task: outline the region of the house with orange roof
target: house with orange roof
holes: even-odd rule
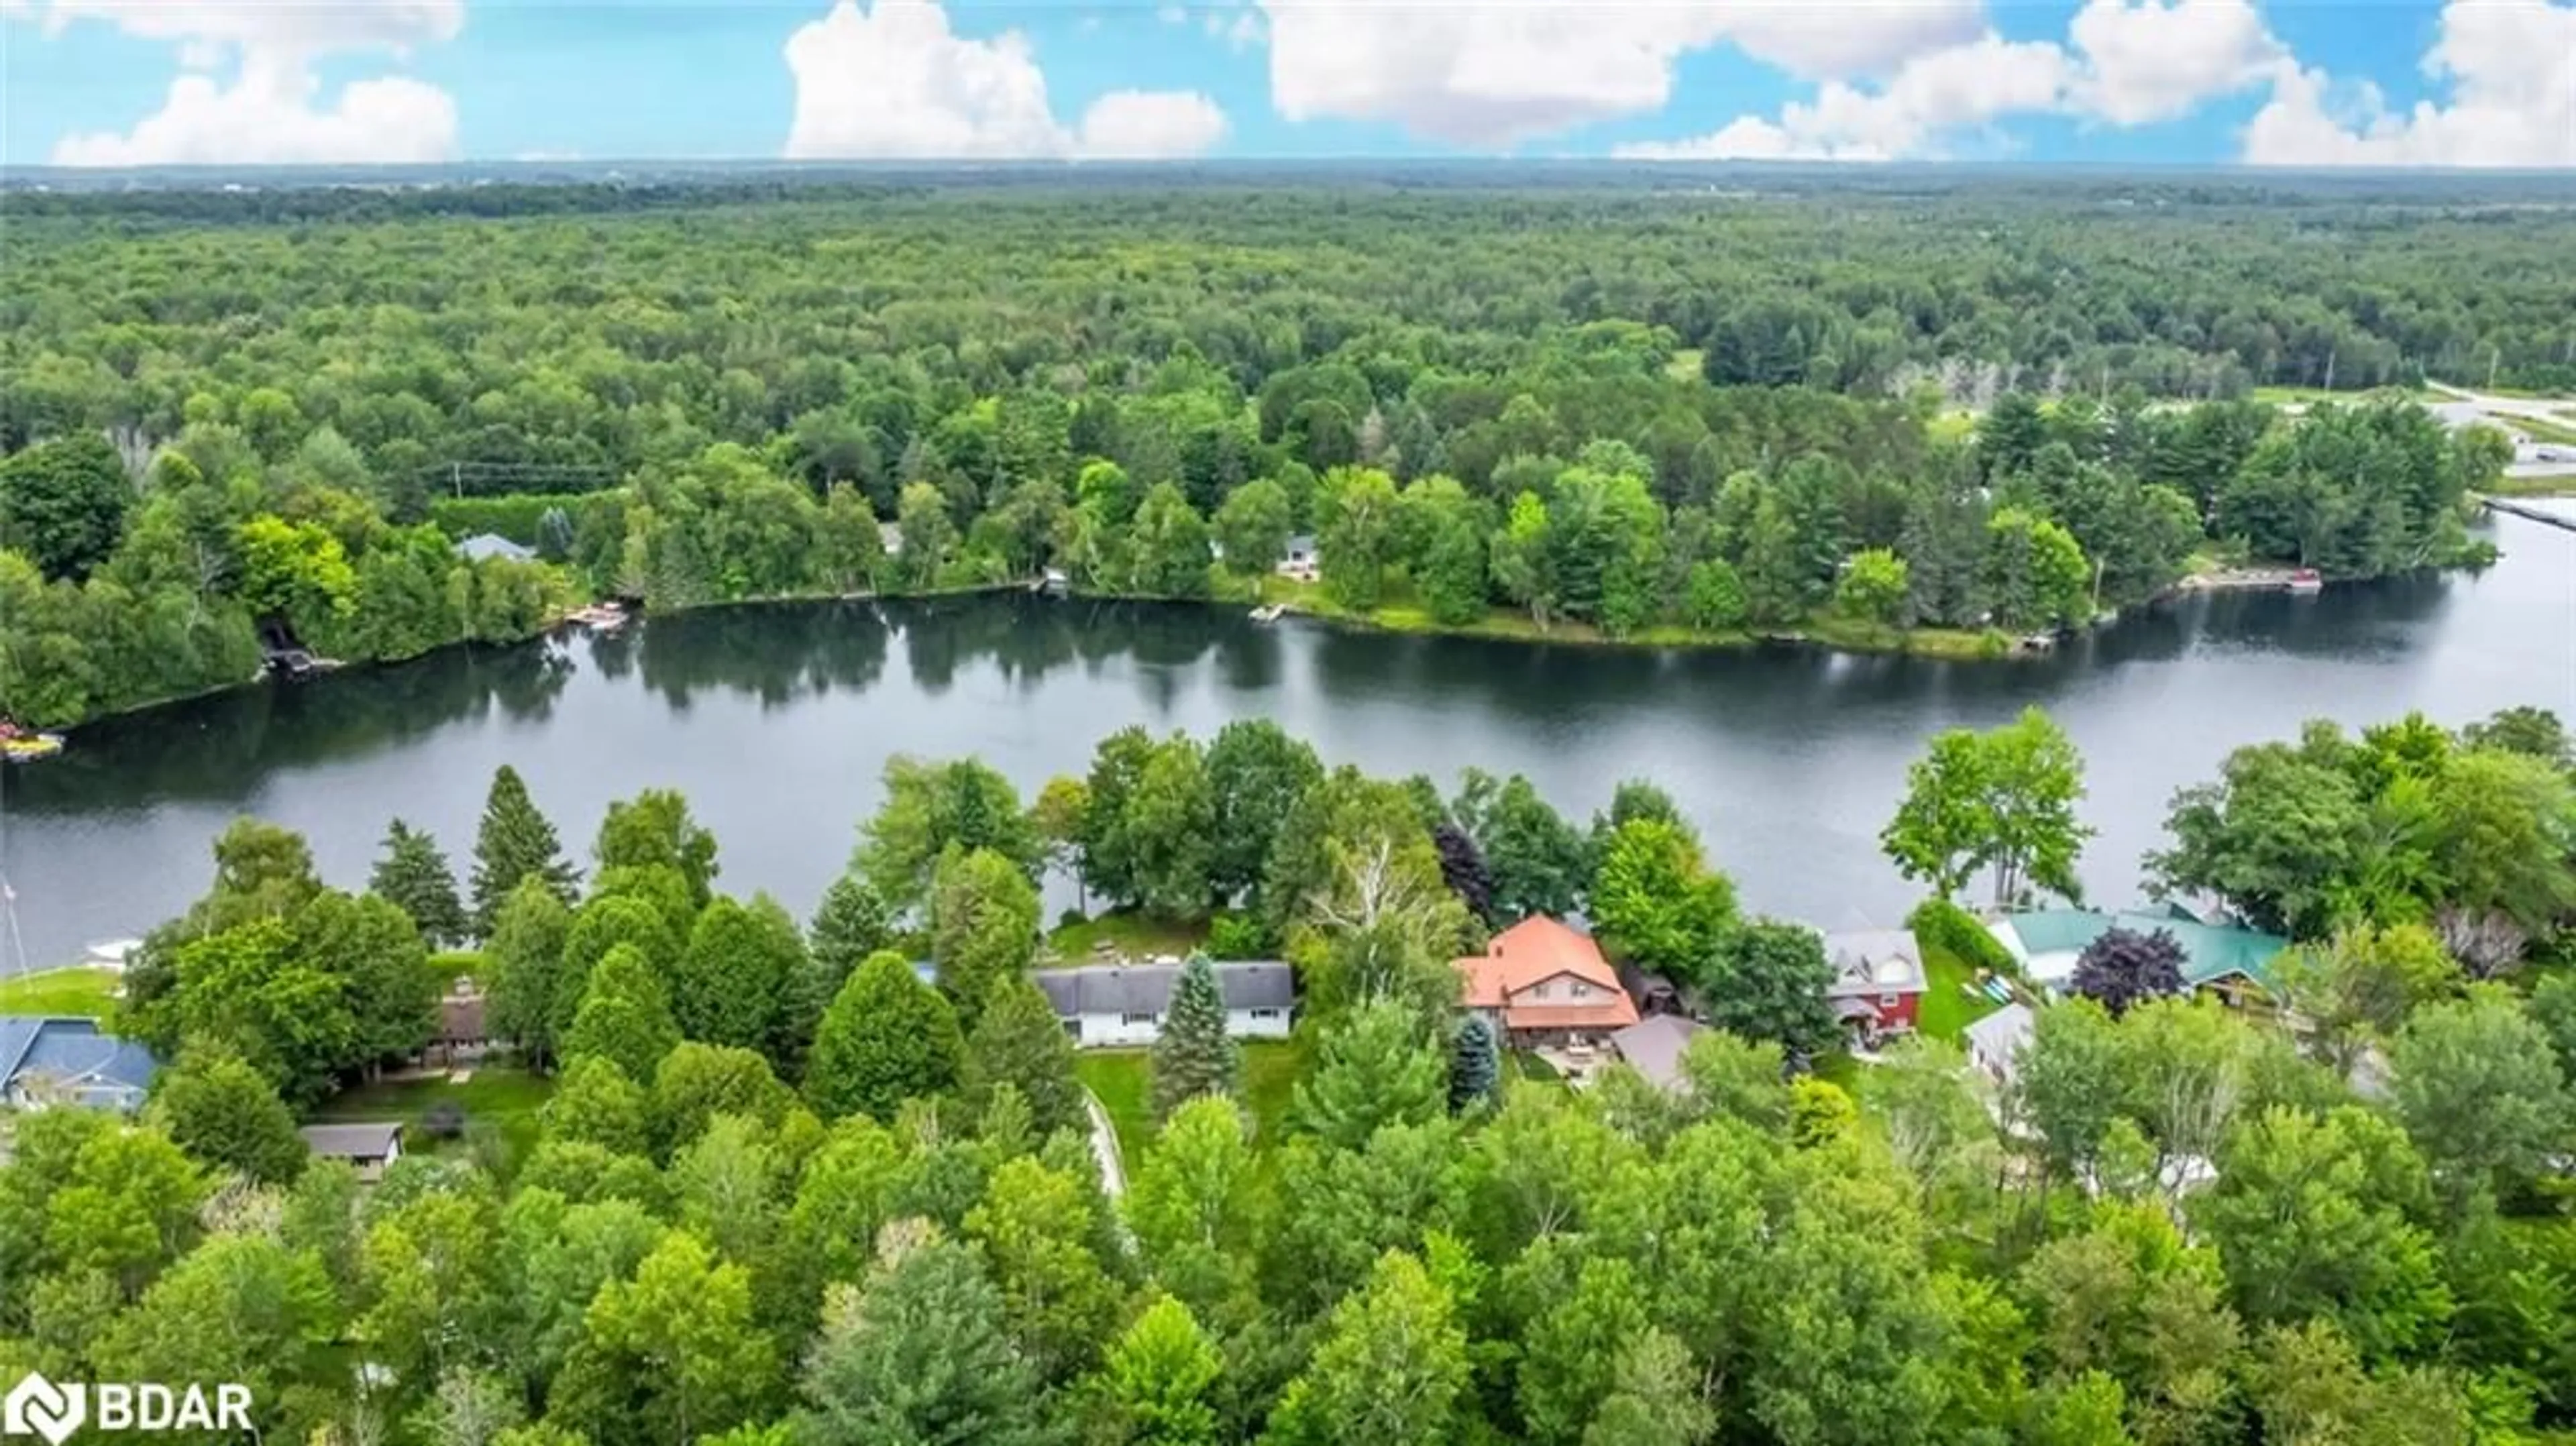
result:
[[[1507,1044],[1519,1048],[1597,1041],[1639,1021],[1638,1008],[1592,938],[1551,917],[1531,916],[1494,936],[1483,954],[1453,961],[1462,978],[1465,1007],[1487,1016]]]

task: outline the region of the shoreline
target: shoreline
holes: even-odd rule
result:
[[[1911,657],[1945,661],[2016,663],[2054,656],[2055,645],[2109,625],[2105,620],[2051,634],[2049,646],[2038,646],[1998,629],[1899,628],[1844,619],[1815,619],[1787,629],[1712,632],[1667,625],[1613,637],[1586,623],[1566,622],[1543,626],[1522,613],[1498,608],[1467,624],[1441,624],[1416,607],[1392,606],[1359,612],[1323,599],[1319,584],[1287,584],[1267,574],[1245,586],[1200,598],[1073,589],[1056,597],[1069,601],[1178,604],[1220,609],[1280,607],[1279,619],[1300,618],[1367,633],[1608,649],[1713,652],[1789,646],[1857,657]],[[656,611],[638,606],[628,613],[630,621],[756,606],[931,600],[1022,593],[1042,595],[1038,579],[1017,579],[917,591],[803,592],[709,601]],[[2198,593],[2289,590],[2290,567],[2213,568],[2187,574],[2140,607]],[[333,671],[360,672],[399,666],[455,648],[503,650],[596,633],[568,612],[531,637],[507,644],[458,640],[404,658],[352,661]],[[102,723],[133,720],[157,711],[281,681],[264,673],[244,681],[173,695],[50,729],[65,737],[67,753],[79,729]]]

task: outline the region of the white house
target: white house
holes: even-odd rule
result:
[[[1066,1030],[1079,1047],[1145,1046],[1156,1041],[1183,968],[1180,964],[1099,965],[1039,971],[1033,976],[1054,1007]],[[1227,1033],[1234,1038],[1286,1038],[1294,1023],[1295,987],[1291,966],[1279,961],[1231,961],[1212,964],[1227,1016]]]

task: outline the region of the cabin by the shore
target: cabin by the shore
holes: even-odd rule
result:
[[[1068,1035],[1082,1048],[1147,1046],[1158,1038],[1184,966],[1177,961],[1134,964],[1104,964],[1036,971],[1033,978],[1048,998]],[[1297,1001],[1292,967],[1280,961],[1224,961],[1211,964],[1225,1009],[1227,1034],[1235,1039],[1277,1039],[1287,1037],[1293,1026]]]

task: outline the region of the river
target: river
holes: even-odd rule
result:
[[[212,871],[206,845],[234,815],[253,813],[304,832],[331,883],[360,887],[389,816],[434,829],[462,873],[491,771],[512,762],[578,855],[608,802],[654,785],[679,787],[721,842],[722,888],[769,891],[803,916],[847,859],[888,755],[983,755],[1030,794],[1051,773],[1083,771],[1096,739],[1130,723],[1207,735],[1231,718],[1270,716],[1336,761],[1391,775],[1427,771],[1450,789],[1461,766],[1528,773],[1561,810],[1586,815],[1626,776],[1659,780],[1696,820],[1749,907],[1835,929],[1896,922],[1918,894],[1880,856],[1875,837],[1900,796],[1906,766],[1940,728],[1993,725],[2035,702],[2066,726],[2088,761],[2086,885],[2098,902],[2129,903],[2175,788],[2206,777],[2235,745],[2290,735],[2311,716],[2357,725],[2418,709],[2454,726],[2517,703],[2576,713],[2576,536],[2518,519],[2496,521],[2503,562],[2479,576],[2417,577],[2333,588],[2317,598],[2248,593],[2185,598],[2138,613],[2043,660],[1985,664],[1800,650],[1666,652],[1373,634],[1296,620],[1262,627],[1235,610],[1012,598],[744,608],[652,620],[616,638],[438,655],[406,665],[252,689],[83,728],[65,755],[0,778],[0,854],[30,961],[63,962],[95,940],[140,933],[201,893]]]

